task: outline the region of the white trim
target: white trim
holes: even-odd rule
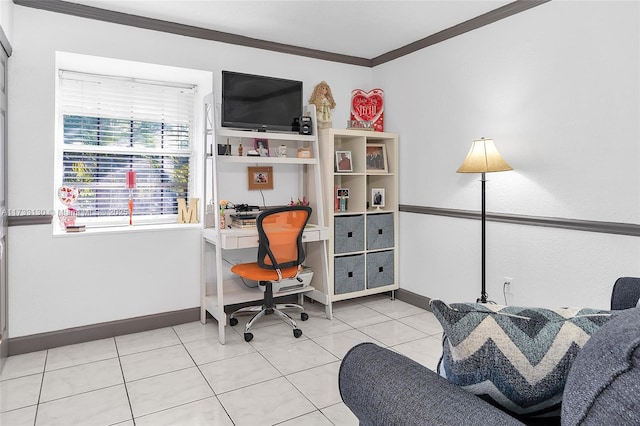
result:
[[[92,235],[99,235],[121,233],[155,232],[174,231],[197,230],[201,229],[200,223],[194,224],[189,224],[167,223],[168,224],[131,225],[96,228],[88,228],[82,232],[66,232],[60,231],[53,234],[54,238],[61,237],[72,237]]]

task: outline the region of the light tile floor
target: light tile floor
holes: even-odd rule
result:
[[[254,340],[246,344],[241,333],[248,317],[241,317],[238,326],[227,328],[227,344],[219,345],[217,323],[212,319],[205,325],[197,322],[9,357],[0,378],[0,426],[87,425],[151,426],[174,425],[248,425],[252,426],[273,425],[358,425],[357,419],[341,401],[338,388],[338,371],[341,360],[349,349],[360,342],[370,341],[397,351],[434,370],[441,352],[442,329],[432,313],[384,295],[377,295],[334,304],[334,319],[326,319],[322,305],[306,303],[309,321],[298,321],[304,336],[294,339],[290,327],[274,316],[264,317],[253,327]]]

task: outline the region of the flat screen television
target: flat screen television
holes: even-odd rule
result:
[[[294,119],[302,116],[302,82],[298,81],[226,71],[222,71],[222,113],[221,121],[223,127],[258,130],[263,131],[292,131]]]

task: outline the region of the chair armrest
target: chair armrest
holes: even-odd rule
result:
[[[450,382],[423,366],[404,356],[371,343],[363,343],[352,348],[344,357],[339,372],[339,385],[341,396],[344,402],[358,418],[361,426],[418,425],[431,425],[454,426],[477,424],[480,420],[482,424],[501,425],[520,425],[524,424],[502,411]]]

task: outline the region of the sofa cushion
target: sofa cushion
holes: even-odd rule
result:
[[[584,346],[578,355],[568,376],[563,400],[562,413],[563,425],[640,425],[640,309],[633,308],[622,312],[601,328]]]
[[[573,361],[581,348],[595,331],[613,315],[608,311],[572,308],[553,309],[506,306],[491,304],[461,303],[448,305],[437,299],[430,302],[433,312],[444,329],[443,354],[437,371],[450,381],[515,415],[527,417],[559,415],[562,394],[567,376]]]

